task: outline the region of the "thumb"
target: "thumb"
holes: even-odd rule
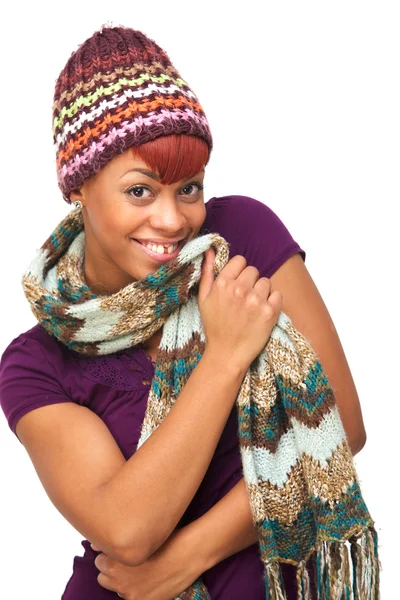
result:
[[[201,278],[199,283],[198,296],[198,302],[202,303],[211,291],[214,281],[214,271],[213,266],[215,255],[214,251],[211,247],[206,250],[204,256],[202,265]]]

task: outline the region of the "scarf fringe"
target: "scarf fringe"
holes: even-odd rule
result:
[[[265,600],[287,600],[281,572],[280,567],[278,562],[270,563],[265,569],[265,576],[264,578],[266,595],[265,596]]]
[[[353,570],[353,578],[354,600],[379,600],[380,596],[380,571],[381,565],[378,556],[378,542],[376,530],[372,529],[357,540],[351,539],[351,555]]]
[[[315,564],[315,580],[311,582],[310,573],[306,565],[308,561],[301,561],[297,566],[296,574],[297,586],[297,600],[352,600],[380,600],[379,582],[381,565],[378,556],[377,532],[373,529],[368,529],[359,538],[353,537],[349,540],[350,546],[345,542],[321,541],[310,558]],[[279,563],[270,563],[265,570],[266,600],[287,600]]]

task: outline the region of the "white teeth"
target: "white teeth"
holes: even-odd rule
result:
[[[146,246],[148,248],[152,251],[156,253],[163,254],[165,251],[164,246],[150,243],[147,243]],[[171,244],[167,246],[166,251],[169,254],[173,253],[177,248],[179,244]]]

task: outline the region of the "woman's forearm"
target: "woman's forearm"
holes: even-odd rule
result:
[[[224,559],[257,542],[258,540],[256,529],[252,521],[250,505],[244,479],[243,477],[231,490],[204,515],[181,529],[182,544],[185,548],[186,556],[190,557],[189,545],[193,552],[193,558],[198,566],[198,576],[202,573]]]
[[[245,373],[223,360],[223,357],[209,354],[207,348],[175,402],[171,410],[161,424],[115,475],[103,485],[101,490],[104,513],[113,515],[115,531],[114,539],[118,540],[118,560],[128,565],[135,565],[144,560],[163,544],[175,528],[195,494],[206,472],[234,403]]]

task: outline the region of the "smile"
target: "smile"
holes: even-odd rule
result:
[[[177,257],[181,249],[186,242],[188,238],[185,238],[176,244],[170,244],[167,249],[163,246],[155,244],[149,244],[150,247],[144,245],[132,238],[130,238],[132,242],[143,250],[149,256],[153,259],[159,262],[166,262]],[[157,251],[154,251],[156,247]]]

